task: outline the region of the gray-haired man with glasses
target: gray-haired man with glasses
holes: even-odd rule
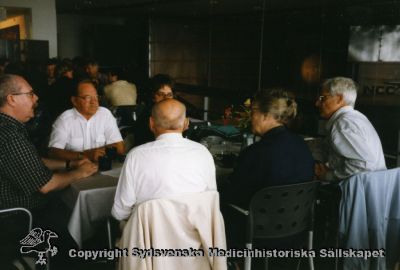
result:
[[[93,84],[90,80],[86,80],[79,83],[71,100],[74,108],[66,111],[59,116],[53,125],[53,129],[50,137],[49,146],[50,148],[49,155],[55,158],[67,160],[79,160],[85,157],[93,161],[97,161],[99,157],[105,155],[105,147],[115,147],[118,154],[124,154],[124,147],[122,137],[117,126],[116,120],[109,110],[99,106],[99,97]]]
[[[328,120],[326,127],[328,134],[328,163],[317,163],[315,167],[315,173],[318,179],[325,180],[342,180],[354,174],[364,171],[370,171],[386,169],[384,156],[380,139],[376,131],[368,119],[361,112],[354,110],[354,106],[357,96],[357,87],[352,79],[341,77],[336,77],[327,80],[323,83],[321,92],[315,104],[318,108],[322,117]]]

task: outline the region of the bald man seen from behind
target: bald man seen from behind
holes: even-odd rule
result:
[[[128,219],[131,214],[134,205],[151,199],[168,197],[186,193],[197,193],[216,189],[215,166],[211,154],[203,145],[182,137],[182,132],[188,127],[188,120],[186,117],[186,108],[182,103],[174,99],[166,99],[154,105],[150,119],[150,128],[157,140],[139,146],[131,150],[127,156],[118,184],[112,211],[112,215],[119,220],[123,220]]]

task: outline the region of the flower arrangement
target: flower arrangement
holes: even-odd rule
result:
[[[224,109],[224,113],[223,118],[224,125],[231,124],[238,128],[242,133],[250,131],[251,125],[251,101],[249,97],[242,105],[235,107],[232,105],[229,106]]]

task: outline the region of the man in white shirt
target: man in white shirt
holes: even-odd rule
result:
[[[76,89],[76,94],[70,98],[74,108],[66,111],[58,117],[54,124],[49,143],[50,150],[48,155],[54,158],[68,160],[74,160],[81,159],[85,157],[93,161],[97,161],[99,157],[105,155],[105,147],[115,147],[118,154],[124,154],[124,147],[122,138],[115,119],[109,110],[99,106],[99,98],[96,90],[92,82],[86,80],[79,83]]]
[[[186,117],[186,110],[184,105],[175,99],[166,99],[154,105],[150,119],[150,127],[157,140],[139,146],[130,151],[124,164],[118,184],[113,207],[112,214],[116,219],[121,220],[128,219],[135,204],[148,200],[158,198],[162,198],[184,193],[195,193],[210,190],[216,190],[215,167],[212,156],[206,148],[200,144],[182,137],[182,132],[188,127],[188,120]]]
[[[326,127],[328,132],[328,164],[317,163],[315,167],[315,173],[318,179],[325,180],[342,180],[362,171],[369,171],[382,170],[386,169],[384,156],[380,139],[376,131],[370,122],[363,114],[353,109],[357,95],[357,87],[352,79],[341,77],[336,77],[325,81],[322,87],[322,91],[316,103],[322,117],[328,120]]]

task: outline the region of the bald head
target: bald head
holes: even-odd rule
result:
[[[160,135],[161,133],[174,132],[182,132],[186,129],[187,125],[186,114],[186,109],[184,105],[180,102],[174,99],[167,99],[157,103],[153,106],[152,113],[150,121],[150,125],[154,133],[159,133],[156,135]]]

